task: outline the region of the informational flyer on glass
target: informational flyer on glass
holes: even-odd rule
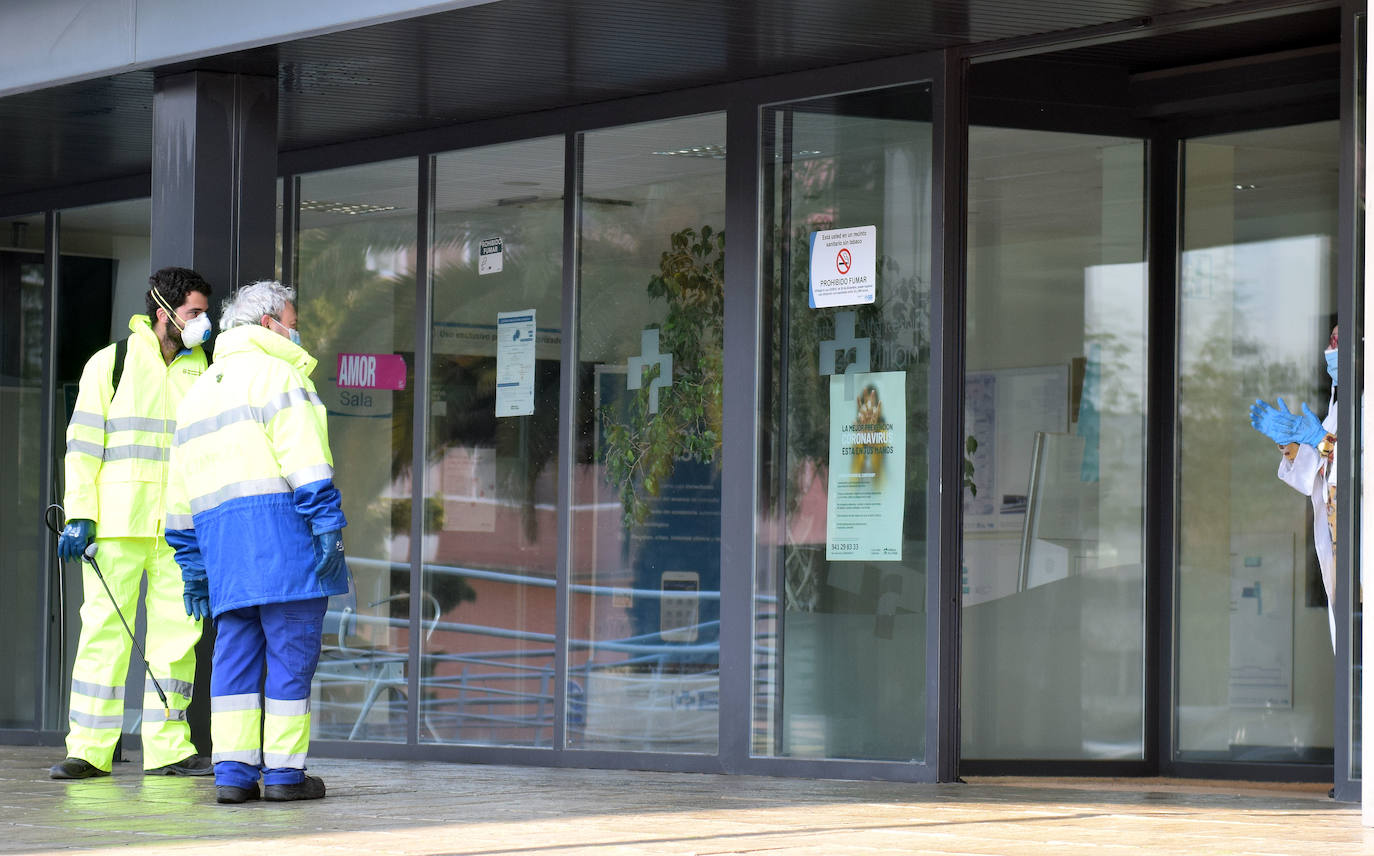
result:
[[[845,396],[845,376],[836,374],[830,380],[830,447],[826,560],[900,561],[902,557],[902,537],[905,491],[905,371],[852,374],[854,398]]]
[[[495,416],[500,417],[531,415],[534,411],[534,387],[536,331],[534,309],[497,313],[497,358]]]

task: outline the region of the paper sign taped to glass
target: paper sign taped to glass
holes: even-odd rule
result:
[[[854,397],[845,396],[845,375],[835,375],[830,377],[830,438],[826,560],[901,561],[905,490],[906,417],[905,412],[905,371],[852,374]]]

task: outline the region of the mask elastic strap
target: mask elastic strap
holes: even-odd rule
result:
[[[173,309],[169,306],[167,302],[160,294],[156,287],[149,290],[156,303],[167,312],[169,319],[172,319],[174,324],[179,332],[184,331],[185,326],[179,322],[180,320]]]

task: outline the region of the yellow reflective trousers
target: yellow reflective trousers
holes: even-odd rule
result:
[[[148,573],[147,624],[144,645],[150,667],[166,694],[171,711],[165,710],[152,684],[144,674],[142,733],[144,769],[152,769],[182,760],[195,753],[185,716],[195,676],[194,647],[201,634],[201,624],[185,615],[180,570],[173,558],[173,551],[162,538],[97,538],[97,563],[122,612],[133,626],[144,569]],[[126,686],[132,643],[93,569],[83,561],[84,600],[80,612],[82,628],[72,675],[69,732],[66,743],[68,756],[80,758],[107,772],[111,769],[113,750],[122,731]]]

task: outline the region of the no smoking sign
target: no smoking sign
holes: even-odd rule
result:
[[[813,232],[810,236],[810,284],[809,305],[814,308],[871,304],[876,300],[876,225]]]

